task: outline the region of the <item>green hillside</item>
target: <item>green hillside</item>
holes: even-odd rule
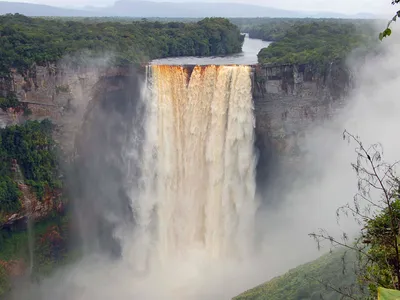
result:
[[[346,290],[352,290],[352,294],[357,294],[358,290],[354,268],[357,261],[355,253],[346,252],[342,249],[323,256],[316,260],[306,264],[299,266],[283,275],[275,278],[236,297],[232,300],[315,300],[319,299],[332,300],[341,299],[341,296],[326,285],[326,283],[337,289]]]

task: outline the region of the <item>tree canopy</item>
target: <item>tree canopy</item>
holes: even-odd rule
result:
[[[369,21],[359,21],[359,23],[354,23],[349,20],[307,20],[299,21],[290,19],[283,22],[283,26],[279,26],[279,23],[273,22],[267,25],[252,29],[253,36],[276,41],[267,48],[262,49],[258,55],[259,62],[266,64],[286,64],[290,63],[301,64],[309,64],[322,68],[331,62],[339,59],[343,59],[352,51],[357,48],[363,49],[366,53],[374,37]]]
[[[175,56],[199,56],[224,55],[240,52],[244,38],[237,27],[224,18],[207,18],[195,23],[167,22],[169,23],[151,22],[145,20],[121,23],[115,21],[105,22],[84,22],[59,19],[30,18],[19,14],[0,16],[0,76],[7,76],[11,68],[15,68],[22,72],[30,68],[34,63],[39,64],[56,61],[68,54],[73,55],[87,49],[93,55],[106,55],[112,54],[115,58],[115,62],[125,63],[136,62],[146,62],[151,59]]]

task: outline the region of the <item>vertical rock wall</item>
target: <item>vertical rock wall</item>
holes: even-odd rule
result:
[[[57,126],[54,137],[65,153],[69,155],[73,153],[75,136],[82,124],[87,107],[94,94],[95,90],[99,88],[97,84],[102,77],[112,77],[126,72],[123,68],[85,67],[76,68],[65,65],[48,64],[47,66],[35,66],[29,71],[24,74],[20,74],[16,70],[12,70],[10,78],[4,78],[0,79],[0,95],[10,91],[16,93],[18,99],[26,105],[32,113],[31,115],[25,115],[21,112],[17,113],[12,110],[6,112],[0,111],[0,124],[7,125],[20,123],[26,120],[40,120],[48,118]]]
[[[259,182],[264,183],[277,176],[271,176],[276,170],[273,164],[284,162],[293,167],[292,162],[300,157],[299,143],[307,130],[312,126],[316,126],[335,115],[343,106],[346,96],[352,87],[351,74],[344,64],[332,64],[323,72],[318,72],[308,65],[255,66],[253,72],[253,97],[255,106],[256,128],[256,146],[259,152],[259,161],[257,173]]]

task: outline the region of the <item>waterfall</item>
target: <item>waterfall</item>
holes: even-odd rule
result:
[[[180,66],[166,66],[154,65],[148,67],[146,87],[144,94],[146,109],[145,141],[142,146],[141,175],[139,182],[139,192],[132,196],[132,205],[137,226],[135,233],[133,250],[136,256],[136,264],[144,264],[150,256],[156,255],[161,262],[178,257],[184,257],[195,251],[199,251],[211,259],[231,258],[236,259],[244,258],[247,251],[251,250],[254,216],[256,208],[255,195],[255,157],[253,151],[254,120],[251,87],[250,66],[197,66],[192,69]]]
[[[255,196],[255,157],[253,149],[255,120],[253,114],[251,68],[246,66],[200,66],[192,67],[151,65],[147,67],[146,81],[142,85],[141,77],[134,83],[126,100],[133,103],[122,107],[127,113],[113,114],[107,109],[108,124],[103,124],[103,114],[93,121],[90,129],[95,138],[86,140],[89,165],[92,169],[86,178],[89,190],[87,198],[83,198],[85,226],[98,224],[102,221],[114,228],[112,240],[106,232],[101,243],[120,241],[121,258],[109,257],[95,251],[49,280],[44,280],[37,295],[22,291],[19,299],[102,300],[114,299],[125,300],[137,299],[166,300],[203,300],[230,299],[254,284],[254,270],[263,263],[255,259],[258,253],[253,252],[255,214],[257,207]],[[102,155],[116,163],[123,175],[114,177],[111,163],[97,167]],[[106,100],[114,104],[120,99],[118,94]],[[98,233],[90,227],[82,227],[90,233]],[[114,139],[103,138],[109,131]],[[115,186],[124,188],[123,196]],[[104,142],[116,142],[115,148]],[[126,124],[126,129],[122,126],[114,126],[120,123]],[[92,156],[96,150],[99,156]]]

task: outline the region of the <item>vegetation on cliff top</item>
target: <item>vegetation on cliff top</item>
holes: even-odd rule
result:
[[[370,44],[372,39],[377,39],[368,23],[362,23],[356,24],[349,21],[316,20],[312,21],[302,21],[288,20],[283,22],[283,26],[278,26],[282,23],[276,22],[272,22],[265,26],[259,28],[259,33],[252,33],[257,34],[264,39],[271,39],[276,41],[267,48],[262,49],[258,55],[259,62],[265,64],[309,64],[319,68],[323,68],[328,64],[334,61],[343,59],[352,51],[357,48],[366,53]]]
[[[22,72],[28,69],[34,64],[42,64],[59,60],[68,54],[74,55],[83,50],[89,50],[92,55],[102,55],[112,53],[115,57],[116,62],[124,63],[135,62],[145,62],[150,59],[175,56],[198,56],[223,55],[240,52],[244,38],[237,27],[224,18],[207,18],[195,23],[189,23],[171,22],[167,23],[143,21],[134,21],[129,23],[111,22],[82,22],[57,19],[30,18],[19,14],[0,16],[0,76],[7,76],[11,68],[15,68]]]
[[[23,181],[34,189],[39,200],[44,196],[46,189],[53,189],[61,187],[61,183],[58,177],[58,166],[55,145],[51,135],[52,129],[51,121],[45,120],[41,122],[35,121],[29,121],[22,125],[18,125],[10,126],[0,130],[0,214],[5,213],[14,212],[19,209],[20,205],[19,199],[21,195],[16,182],[21,175]],[[13,163],[13,159],[19,165],[22,174],[18,174],[18,171]]]

